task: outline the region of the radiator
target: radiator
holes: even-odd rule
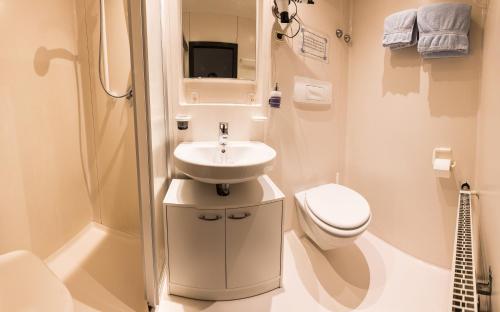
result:
[[[454,252],[452,270],[452,298],[451,311],[456,312],[478,312],[478,297],[476,287],[475,253],[473,235],[472,208],[472,193],[468,190],[461,190],[459,195],[458,204],[457,220],[455,238]]]

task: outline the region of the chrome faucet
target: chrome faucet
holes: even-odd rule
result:
[[[226,152],[226,147],[229,135],[229,127],[228,122],[219,122],[219,128],[218,143],[220,147],[221,152],[224,153]]]

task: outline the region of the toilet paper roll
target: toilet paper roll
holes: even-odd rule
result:
[[[449,178],[451,174],[452,165],[452,161],[449,159],[440,159],[438,158],[434,160],[433,168],[436,176],[442,178]]]

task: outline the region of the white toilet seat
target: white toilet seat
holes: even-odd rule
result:
[[[30,252],[23,250],[19,250],[0,255],[0,311],[27,311],[50,312],[56,311],[65,312],[74,312],[74,307],[73,298],[63,282],[57,278],[55,274],[48,268],[45,262]]]
[[[305,202],[308,209],[323,223],[334,228],[342,230],[353,230],[363,226],[369,220],[371,215],[369,205],[365,198],[354,190],[338,184],[325,184],[306,191]]]
[[[296,193],[295,198],[297,207],[299,223],[305,233],[317,246],[323,250],[330,250],[351,244],[361,235],[365,232],[371,221],[371,214],[369,205],[362,195],[346,187],[335,184],[319,185],[314,188]]]
[[[314,223],[314,224],[327,233],[337,237],[341,237],[346,238],[354,237],[364,232],[370,223],[371,221],[371,215],[365,224],[358,228],[349,230],[338,229],[334,227],[330,226],[319,219],[308,209],[304,209],[308,215]]]

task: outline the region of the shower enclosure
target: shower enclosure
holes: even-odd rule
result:
[[[0,198],[0,254],[20,249],[29,250],[42,259],[66,285],[78,306],[85,306],[100,311],[147,311],[147,305],[156,305],[164,272],[165,254],[161,203],[168,179],[166,115],[164,99],[161,47],[160,1],[92,0],[49,0],[45,1],[0,1],[0,28],[5,44],[0,53]],[[132,85],[134,98],[109,96],[126,92]]]

